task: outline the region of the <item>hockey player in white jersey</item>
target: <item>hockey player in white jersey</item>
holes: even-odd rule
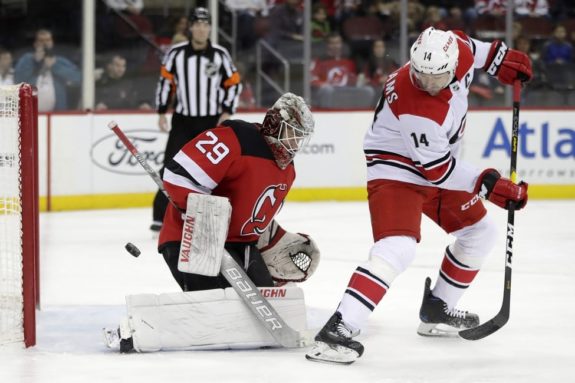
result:
[[[515,80],[528,81],[532,75],[530,59],[523,53],[509,48],[501,41],[487,43],[474,39],[459,31],[442,31],[429,28],[422,32],[410,49],[410,62],[389,76],[376,109],[374,120],[365,137],[364,148],[367,163],[368,197],[374,241],[368,260],[354,271],[337,310],[317,335],[314,347],[306,356],[310,360],[350,364],[363,354],[364,346],[354,338],[365,325],[369,315],[384,296],[396,277],[407,268],[414,258],[416,245],[420,240],[421,214],[425,214],[456,240],[445,248],[444,256],[435,285],[431,290],[431,279],[427,277],[420,313],[421,323],[417,331],[421,335],[444,335],[446,330],[472,328],[479,324],[479,316],[456,308],[457,303],[474,278],[494,245],[496,230],[479,196],[503,208],[522,209],[527,201],[527,183],[516,184],[493,169],[480,170],[458,158],[459,145],[465,128],[469,89],[475,68],[482,68],[504,84],[512,84]]]

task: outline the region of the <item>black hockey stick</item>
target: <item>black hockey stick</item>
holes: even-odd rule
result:
[[[514,230],[514,208],[510,207],[508,211],[506,243],[505,268],[504,282],[503,301],[499,312],[490,320],[474,328],[461,331],[458,334],[463,338],[469,340],[478,340],[488,336],[497,331],[506,324],[509,319],[510,313],[510,305],[512,265]],[[518,144],[520,103],[521,81],[515,80],[513,87],[513,114],[511,144],[510,175],[511,180],[515,183],[517,177],[516,173]]]
[[[256,286],[228,252],[224,251],[221,265],[220,272],[264,327],[281,346],[288,348],[305,347],[311,343],[311,334],[302,333],[291,328],[281,317],[274,308],[261,294]],[[180,212],[185,213],[174,202],[163,186],[163,182],[156,171],[150,167],[146,160],[119,127],[116,122],[111,121],[107,126],[112,130],[151,177],[173,206],[177,208]],[[131,254],[135,256],[135,253],[128,249]]]

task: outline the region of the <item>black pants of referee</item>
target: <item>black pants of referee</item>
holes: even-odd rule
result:
[[[164,165],[159,174],[163,177],[164,167],[179,151],[184,145],[201,133],[206,130],[216,127],[218,120],[220,116],[196,117],[185,116],[180,114],[173,113],[171,123],[171,128],[165,150],[164,159]],[[163,222],[164,215],[169,201],[159,189],[154,198],[153,207],[153,220],[156,222]]]

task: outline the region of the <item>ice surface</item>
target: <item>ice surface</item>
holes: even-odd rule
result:
[[[28,350],[0,347],[0,382],[75,382],[136,382],[141,383],[174,382],[441,382],[571,382],[575,372],[575,201],[530,201],[526,210],[516,213],[511,318],[507,325],[492,336],[474,342],[461,339],[429,339],[417,335],[418,315],[424,280],[429,275],[435,280],[444,249],[451,239],[425,219],[422,228],[423,238],[417,249],[417,256],[410,268],[396,279],[391,289],[370,318],[369,325],[361,339],[366,349],[365,355],[350,367],[315,363],[304,360],[305,350],[203,351],[121,355],[104,347],[100,328],[116,326],[124,310],[124,296],[128,294],[178,291],[162,258],[155,252],[155,243],[148,230],[152,209],[132,209],[41,214],[42,311],[38,312],[38,345]],[[315,238],[322,252],[322,261],[315,275],[300,287],[305,289],[309,327],[318,329],[333,312],[355,267],[365,261],[372,241],[367,204],[363,202],[341,203],[299,203],[287,202],[279,216],[280,223],[288,230],[308,233]],[[505,212],[489,205],[489,210],[501,227],[498,244],[458,306],[477,312],[483,321],[489,319],[499,310],[503,286]],[[134,242],[142,251],[140,258],[133,258],[124,249],[125,242]]]

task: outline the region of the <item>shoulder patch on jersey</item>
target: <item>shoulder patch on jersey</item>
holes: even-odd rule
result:
[[[459,50],[458,65],[455,73],[455,77],[460,81],[465,75],[472,67],[474,63],[474,57],[470,44],[458,37],[457,41]]]
[[[242,155],[252,156],[262,158],[269,159],[275,161],[275,159],[271,150],[255,124],[240,120],[227,120],[220,125],[229,127],[233,130],[237,138],[241,148]]]
[[[411,81],[409,73],[409,66],[407,65],[399,70],[395,84],[395,89],[398,96],[396,100],[389,105],[394,115],[398,118],[402,115],[412,115],[430,119],[440,125],[442,125],[447,115],[449,108],[449,101],[452,96],[450,89],[444,89],[436,96],[432,96],[426,92],[415,87]]]

